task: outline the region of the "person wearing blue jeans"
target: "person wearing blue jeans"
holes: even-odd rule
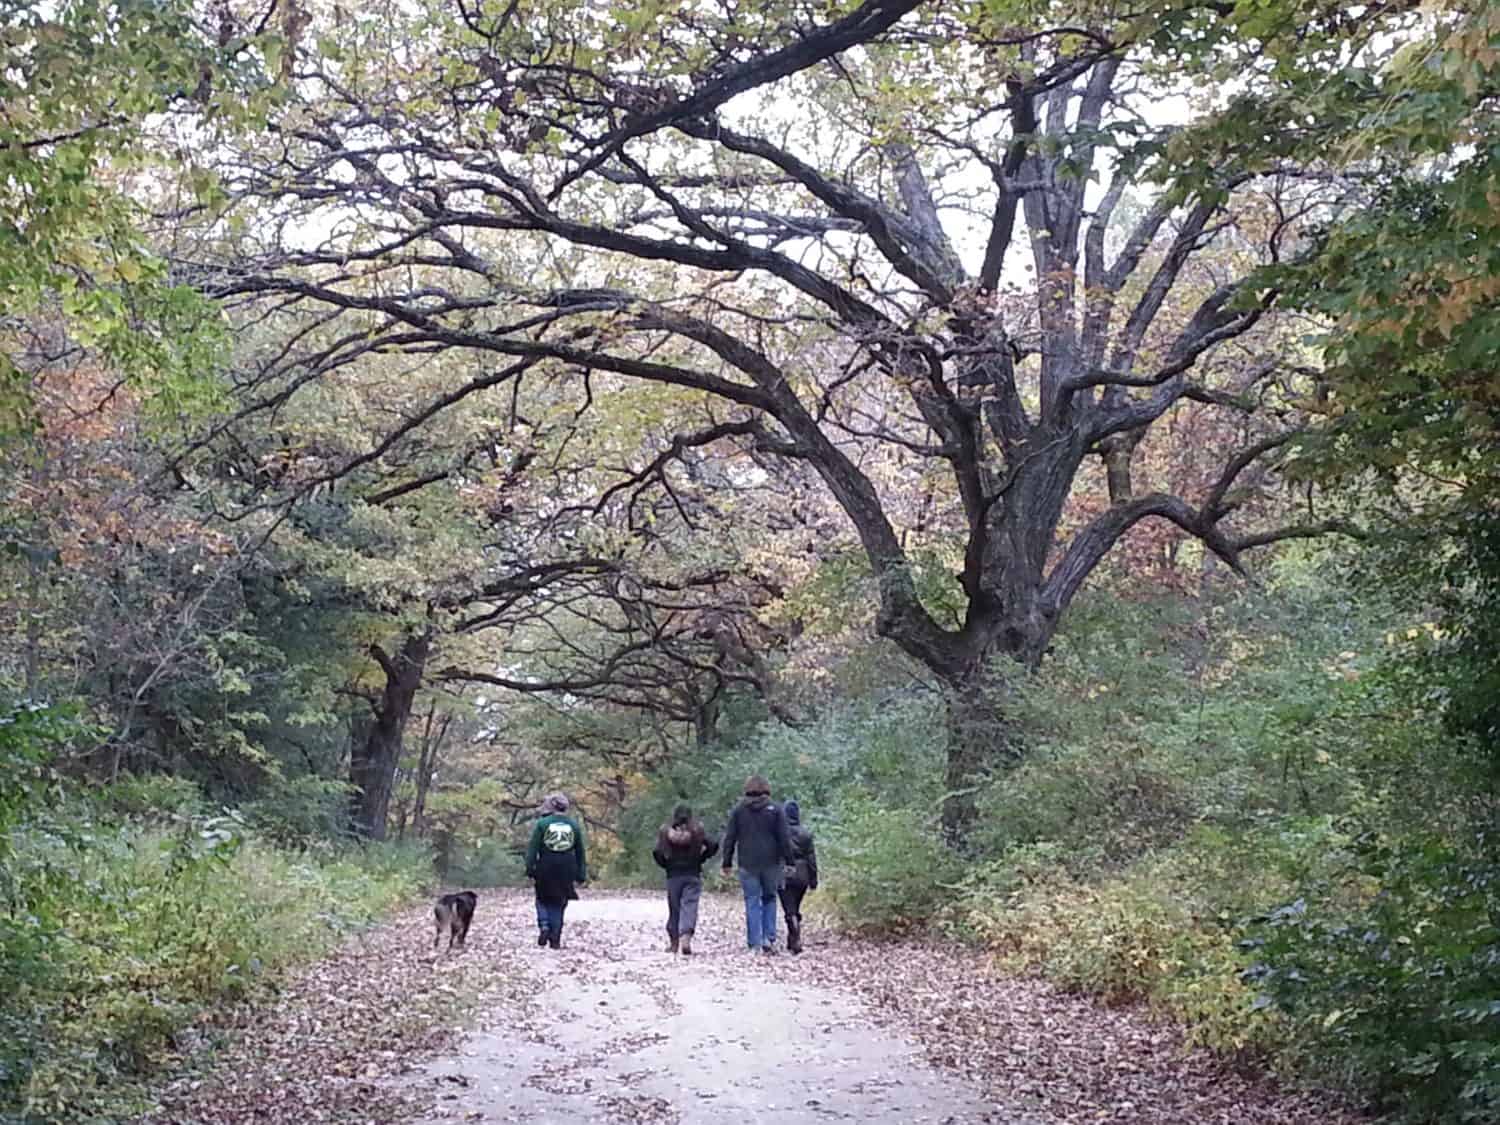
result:
[[[566,815],[570,803],[565,795],[559,793],[546,796],[530,837],[525,859],[527,876],[534,880],[539,945],[559,949],[567,902],[578,897],[574,884],[588,881],[582,826]]]
[[[536,903],[536,913],[539,930],[538,945],[551,944],[554,934],[560,947],[560,938],[564,922],[566,899],[547,901],[537,898]]]
[[[792,844],[788,825],[782,809],[770,801],[770,784],[760,775],[753,775],[745,782],[743,798],[730,813],[722,843],[722,869],[727,875],[738,851],[738,875],[745,899],[747,943],[750,949],[773,953],[777,929],[777,898],[784,867],[792,862]]]
[[[777,867],[751,870],[741,867],[737,873],[745,900],[747,941],[749,948],[774,952],[774,942],[777,932],[777,905],[782,869],[779,864]]]

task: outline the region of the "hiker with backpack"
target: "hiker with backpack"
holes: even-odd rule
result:
[[[792,843],[786,819],[781,808],[770,801],[770,786],[764,777],[753,775],[745,782],[743,798],[730,813],[722,843],[722,870],[727,876],[738,852],[739,864],[738,874],[745,901],[747,942],[750,949],[772,954],[777,933],[776,906],[784,868],[793,862]]]
[[[541,807],[542,815],[534,825],[527,848],[525,861],[527,876],[535,881],[536,910],[539,930],[538,945],[558,949],[567,903],[578,897],[574,884],[587,882],[584,841],[581,827],[566,814],[569,807],[568,797],[559,793],[545,797]]]
[[[669,936],[668,952],[691,955],[702,888],[702,864],[719,851],[719,842],[708,834],[688,804],[680,803],[675,808],[670,822],[660,827],[653,852],[653,860],[665,870],[668,905],[667,932]]]
[[[800,807],[796,800],[787,800],[782,807],[791,840],[792,862],[784,868],[780,899],[787,924],[787,950],[799,955],[803,948],[803,938],[801,904],[806,893],[818,887],[818,868],[813,834],[801,824]]]

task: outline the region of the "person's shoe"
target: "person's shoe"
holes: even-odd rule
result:
[[[560,930],[550,930],[548,936],[548,943],[553,950],[560,949]]]
[[[674,954],[679,953],[679,937],[675,936],[671,936],[668,944],[667,952]]]
[[[545,928],[539,929],[539,934],[537,942],[538,947],[544,947],[548,944],[549,938],[549,930]]]
[[[802,951],[801,934],[801,918],[793,917],[787,919],[787,951],[793,954],[798,954]]]
[[[680,951],[682,955],[687,956],[693,955],[692,945],[693,931],[685,931],[680,938]]]
[[[761,951],[764,955],[771,956],[775,955],[777,952],[775,945],[768,942],[761,947]]]

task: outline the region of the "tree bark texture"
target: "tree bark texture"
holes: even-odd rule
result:
[[[378,699],[372,703],[373,714],[367,728],[351,748],[350,779],[355,791],[352,798],[351,817],[354,832],[364,839],[382,840],[386,837],[388,809],[407,724],[417,692],[420,688],[431,645],[431,632],[425,631],[407,635],[394,655],[387,654],[379,645],[371,645],[370,653],[380,666],[384,675],[384,684]]]

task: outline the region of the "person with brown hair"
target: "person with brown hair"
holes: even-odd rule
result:
[[[770,785],[763,776],[753,775],[745,782],[743,799],[731,811],[723,839],[722,869],[727,874],[734,862],[736,850],[739,854],[738,874],[745,901],[747,943],[750,949],[774,954],[777,930],[776,907],[784,866],[794,861],[791,837],[782,809],[770,801]]]
[[[718,852],[719,842],[708,834],[687,804],[679,803],[674,809],[670,823],[662,825],[657,836],[652,859],[665,870],[668,905],[667,932],[669,936],[668,952],[691,955],[702,888],[702,864]]]

